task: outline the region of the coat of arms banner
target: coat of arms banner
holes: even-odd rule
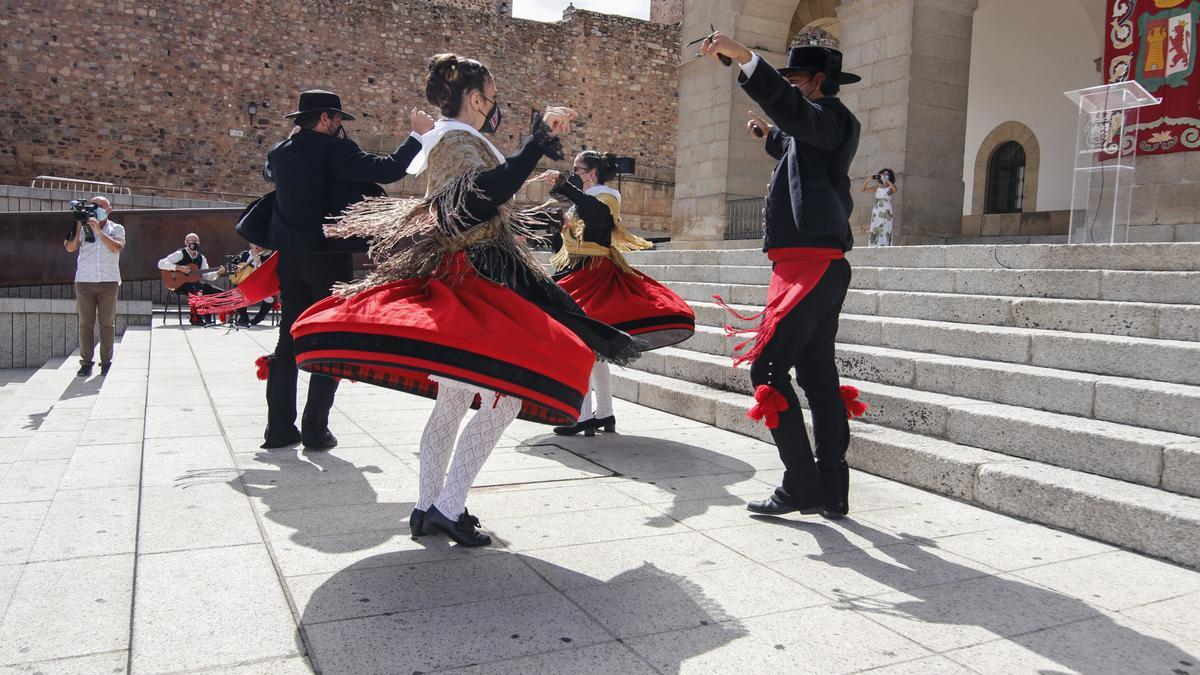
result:
[[[1143,110],[1140,122],[1134,127],[1138,154],[1160,154],[1200,149],[1200,76],[1193,77],[1196,58],[1196,29],[1200,19],[1200,0],[1110,0],[1104,71],[1106,84],[1137,79],[1152,95],[1163,98],[1161,104]]]

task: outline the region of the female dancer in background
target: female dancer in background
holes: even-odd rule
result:
[[[571,177],[566,178],[553,171],[545,178],[553,185],[552,192],[573,203],[562,228],[563,247],[551,258],[559,283],[589,316],[634,335],[644,341],[643,349],[654,349],[672,345],[687,339],[694,333],[695,314],[685,300],[666,287],[628,265],[622,253],[651,248],[653,244],[626,231],[620,217],[621,194],[606,184],[617,174],[613,154],[584,151],[575,158]],[[579,422],[556,427],[555,434],[594,436],[597,429],[614,432],[617,424],[612,410],[611,377],[608,363],[598,359],[592,371],[590,384],[595,396],[594,406],[585,395]]]

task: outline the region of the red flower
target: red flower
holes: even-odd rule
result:
[[[264,355],[255,360],[257,378],[260,380],[267,380],[269,373],[271,360],[273,359],[273,355]]]
[[[769,385],[763,384],[755,389],[754,398],[756,402],[746,413],[747,417],[754,421],[763,420],[768,429],[778,428],[779,413],[788,409],[788,403],[781,393]]]
[[[868,405],[859,399],[860,393],[858,389],[852,386],[847,385],[843,385],[840,389],[848,420],[862,416],[868,410]]]

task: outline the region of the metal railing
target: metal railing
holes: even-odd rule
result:
[[[109,182],[40,175],[32,179],[30,187],[40,189],[56,189],[104,194],[111,194],[132,195],[131,188],[119,186]]]
[[[724,240],[757,239],[763,237],[763,212],[765,201],[762,197],[731,199],[727,201],[727,219]]]

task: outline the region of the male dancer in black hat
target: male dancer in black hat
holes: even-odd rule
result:
[[[277,346],[270,362],[267,380],[268,421],[263,448],[276,448],[303,442],[307,450],[327,450],[338,444],[327,423],[337,386],[337,379],[312,374],[300,430],[295,427],[297,374],[291,328],[296,319],[315,302],[330,295],[332,284],[353,279],[351,250],[337,247],[340,240],[326,240],[323,229],[328,216],[335,216],[364,197],[384,194],[377,184],[399,181],[422,146],[419,135],[430,131],[434,119],[415,108],[409,113],[413,131],[405,142],[390,155],[368,154],[346,137],[342,123],[356,118],[342,110],[339,96],[329,91],[312,90],[300,93],[298,109],[284,117],[294,120],[297,130],[270,149],[262,175],[275,184],[275,202],[270,224],[270,247],[277,251],[282,312]]]
[[[748,509],[758,514],[819,513],[837,519],[847,514],[849,470],[844,457],[849,443],[848,415],[864,411],[855,389],[841,387],[834,359],[834,344],[840,313],[850,279],[850,267],[843,255],[853,243],[848,219],[852,208],[848,170],[859,143],[860,123],[836,96],[840,85],[859,81],[859,77],[841,71],[841,53],[828,44],[812,43],[789,48],[787,67],[775,70],[745,46],[716,31],[702,45],[701,53],[737,61],[741,88],[763,108],[773,127],[751,112],[747,131],[765,139],[765,151],[778,161],[771,178],[764,213],[764,250],[773,263],[770,291],[755,337],[738,346],[754,345],[734,361],[752,361],[751,378],[756,388],[752,419],[763,419],[770,429],[786,470],[781,485],[765,500],[749,502]],[[794,367],[811,409],[816,453],[815,461],[790,373]]]

